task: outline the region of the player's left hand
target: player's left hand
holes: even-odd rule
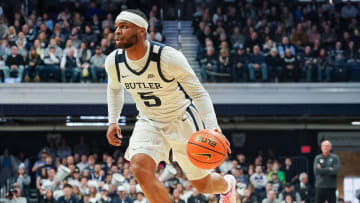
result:
[[[214,129],[215,132],[222,136],[223,136],[224,140],[226,141],[227,147],[227,153],[230,154],[232,153],[230,147],[230,143],[223,133],[218,129]]]

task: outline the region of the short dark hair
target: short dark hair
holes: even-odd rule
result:
[[[72,185],[68,184],[65,184],[63,188],[68,188],[72,189],[73,188]]]
[[[141,10],[135,9],[127,9],[124,11],[130,12],[136,14],[140,16],[146,20],[147,23],[148,21],[147,17]]]

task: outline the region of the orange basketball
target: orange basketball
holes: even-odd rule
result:
[[[193,164],[199,168],[204,169],[212,169],[218,167],[225,159],[227,155],[227,150],[228,146],[224,136],[218,132],[211,130],[205,130],[207,129],[198,131],[192,135],[188,141],[187,146],[187,154],[190,160]]]

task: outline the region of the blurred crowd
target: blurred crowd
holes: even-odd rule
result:
[[[104,66],[105,56],[117,47],[114,42],[114,21],[119,12],[124,9],[133,8],[131,2],[123,1],[73,1],[66,3],[66,1],[53,1],[58,2],[56,10],[61,10],[58,12],[41,12],[35,8],[31,10],[27,16],[25,13],[25,8],[23,3],[18,9],[14,8],[12,13],[5,13],[0,6],[0,82],[12,83],[27,82],[103,82],[107,81]],[[161,22],[159,16],[159,9],[155,4],[144,11],[148,17],[149,23],[148,35],[149,39],[160,42],[164,41]],[[30,1],[30,6],[37,1]]]
[[[92,148],[82,135],[77,144],[70,146],[63,136],[48,138],[48,143],[37,154],[35,159],[30,159],[22,153],[17,156],[12,155],[6,148],[0,156],[0,191],[6,188],[6,198],[11,202],[55,202],[60,203],[64,202],[105,203],[147,203],[146,197],[132,174],[130,163],[124,159],[123,150],[117,149],[112,153],[104,152],[94,153]],[[278,203],[282,202],[291,203],[305,203],[312,202],[314,196],[313,187],[309,182],[307,173],[295,168],[291,156],[281,160],[273,155],[260,153],[253,157],[238,153],[228,158],[215,170],[223,175],[228,174],[233,174],[238,182],[236,187],[238,202],[245,203]],[[191,185],[178,165],[169,161],[168,163],[161,162],[157,168],[156,175],[166,186],[174,203],[217,203],[219,199],[218,195],[201,194]]]
[[[343,81],[359,81],[360,77],[358,66],[360,58],[359,45],[360,36],[359,31],[359,14],[360,4],[348,1],[327,1],[319,1],[313,0],[306,2],[277,0],[249,1],[242,0],[236,1],[231,0],[221,4],[217,1],[207,1],[208,3],[199,3],[193,16],[193,23],[194,31],[200,43],[197,52],[197,59],[201,68],[201,74],[203,81],[214,82],[224,81],[229,82],[263,81],[282,82],[320,82]]]

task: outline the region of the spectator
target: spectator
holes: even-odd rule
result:
[[[88,163],[87,156],[86,154],[82,154],[81,157],[81,162],[76,165],[79,169],[81,173],[82,173],[84,169],[88,167]]]
[[[0,53],[4,60],[6,60],[7,56],[11,55],[11,46],[10,48],[9,44],[7,40],[2,40],[2,43],[0,49]]]
[[[293,200],[295,199],[290,195],[286,195],[285,199],[281,202],[286,203],[295,203],[297,202]]]
[[[23,57],[23,58],[25,61],[28,54],[28,50],[26,48],[22,39],[18,39],[17,41],[18,53],[19,54]]]
[[[253,194],[255,193],[252,193],[250,189],[246,189],[244,192],[244,194],[241,200],[242,203],[258,203],[257,197]]]
[[[336,202],[336,195],[335,193],[337,185],[337,174],[340,167],[340,161],[339,157],[335,154],[331,153],[332,146],[330,141],[324,140],[321,144],[321,148],[322,154],[316,155],[314,162],[314,166],[313,166],[316,178],[315,188],[316,192],[316,202],[322,202],[327,201],[330,203]]]
[[[331,26],[327,24],[324,26],[324,30],[321,35],[321,45],[322,43],[324,47],[329,48],[331,47],[336,40],[336,34],[334,30],[329,27]]]
[[[78,59],[75,55],[75,51],[73,48],[69,48],[68,53],[67,55],[62,58],[60,66],[61,74],[61,81],[64,82],[68,81],[69,79],[67,78],[70,78],[70,82],[74,82],[79,81],[80,69],[80,63]]]
[[[104,64],[105,64],[105,56],[103,53],[102,55],[101,48],[97,46],[95,55],[91,57],[90,61],[92,65],[91,67],[91,71],[92,77],[93,82],[102,82],[104,81],[106,76]]]
[[[118,193],[118,197],[116,197],[113,202],[114,203],[133,203],[133,200],[132,200],[128,197],[126,193],[125,188],[123,185],[120,185],[117,189]]]
[[[207,55],[200,59],[201,75],[202,82],[203,81],[212,82],[216,82],[215,74],[218,70],[218,61],[215,55],[214,48],[212,47],[207,47],[206,54]]]
[[[185,202],[184,200],[180,198],[180,194],[178,190],[176,189],[173,190],[172,199],[172,203],[185,203]]]
[[[329,66],[329,61],[326,50],[323,47],[320,51],[319,58],[318,57],[319,63],[317,73],[317,81],[320,82],[324,81],[329,82],[331,81],[331,75],[332,69],[330,65]]]
[[[53,195],[53,191],[51,189],[47,189],[45,195],[41,198],[40,199],[40,203],[54,203],[56,202]]]
[[[304,31],[301,23],[298,23],[296,27],[296,30],[293,31],[291,37],[291,43],[296,45],[297,48],[300,49],[307,43],[308,43],[308,37]]]
[[[247,68],[248,57],[244,49],[243,45],[239,45],[236,50],[236,53],[231,57],[232,63],[232,77],[233,82],[243,82],[247,81]]]
[[[95,180],[97,183],[97,184],[101,185],[99,184],[104,184],[105,178],[105,177],[102,173],[103,171],[101,169],[101,165],[97,163],[96,165],[95,163],[94,171],[95,172],[90,174],[90,178],[91,180]]]
[[[267,183],[267,179],[265,175],[262,170],[262,166],[258,165],[255,169],[255,173],[250,177],[250,181],[254,187],[255,191],[254,191],[257,196],[258,196],[265,191],[265,187]]]
[[[11,55],[8,56],[5,63],[7,67],[4,70],[5,78],[16,78],[15,82],[21,82],[23,77],[24,67],[24,60],[22,56],[18,54],[18,49],[16,46],[12,46],[11,49]]]
[[[303,54],[301,61],[302,63],[301,68],[302,66],[302,71],[306,76],[306,80],[307,82],[311,82],[315,80],[313,78],[315,71],[316,69],[317,71],[318,66],[316,58],[314,57],[310,46],[306,46],[305,48],[304,55]]]
[[[260,50],[260,47],[259,46],[263,44],[262,40],[259,39],[258,35],[255,31],[250,34],[250,37],[246,42],[245,46],[248,52],[252,52],[251,51],[252,48],[253,50],[254,46],[258,46]]]
[[[274,41],[270,39],[265,42],[267,43],[264,43],[263,48],[263,52],[264,56],[269,56],[271,54],[271,50],[274,49],[276,49],[277,45],[276,47],[276,42],[274,42]]]
[[[233,29],[233,33],[231,34],[230,39],[231,44],[235,46],[239,46],[241,44],[242,46],[245,42],[246,38],[244,34],[239,31],[241,31],[239,27],[240,26],[235,26]]]
[[[40,82],[40,69],[39,65],[42,63],[40,55],[38,55],[35,48],[33,46],[30,50],[28,57],[26,59],[26,63],[25,61],[26,66],[24,75],[24,82]]]
[[[286,52],[284,59],[283,57],[284,68],[282,72],[281,81],[291,81],[295,82],[299,80],[298,62],[296,58],[292,53],[291,49],[287,49]]]
[[[83,42],[81,42],[79,49],[77,51],[78,54],[81,58],[83,54],[86,56],[86,60],[90,60],[91,56],[91,50],[89,49],[88,48],[87,42],[86,44],[83,40]]]
[[[45,49],[44,54],[47,54],[45,55],[49,54],[50,51],[49,51],[51,47],[54,47],[55,49],[55,56],[59,58],[61,58],[63,56],[63,52],[62,48],[58,45],[55,38],[51,38],[49,44],[47,48]]]
[[[50,18],[49,17],[48,13],[44,12],[46,13],[43,13],[43,20],[44,24],[50,32],[51,30],[52,32],[54,25],[54,23],[52,19]]]
[[[193,188],[193,192],[191,196],[189,198],[187,202],[189,203],[206,202],[206,198],[203,194],[199,193],[197,189],[195,188]]]
[[[253,54],[250,58],[248,66],[249,76],[249,80],[251,81],[255,81],[256,79],[256,72],[260,71],[261,73],[261,80],[263,81],[267,81],[268,77],[267,65],[266,65],[265,61],[265,57],[260,53],[260,49],[258,45],[255,45],[253,48]]]
[[[293,202],[294,200],[296,203],[300,203],[301,202],[301,198],[299,193],[293,190],[293,186],[289,183],[288,182],[285,186],[284,191],[279,194],[279,198],[278,198],[279,200],[287,202],[286,198],[288,197],[286,196],[290,196]]]
[[[96,202],[100,201],[101,197],[100,193],[97,192],[97,189],[99,185],[97,181],[90,180],[89,179],[88,184],[90,195],[90,197],[89,201],[92,202]]]
[[[280,56],[280,57],[284,58],[285,56],[285,51],[288,49],[290,49],[293,56],[294,55],[296,54],[295,49],[295,47],[293,45],[289,44],[289,42],[288,37],[284,36],[283,38],[282,36],[282,42],[279,46],[278,48],[278,52]]]
[[[267,197],[268,198],[266,198],[261,202],[264,203],[281,203],[281,201],[276,198],[276,194],[275,191],[272,190],[268,192]]]
[[[249,179],[247,174],[244,174],[244,172],[243,168],[239,165],[237,165],[237,167],[232,169],[231,172],[234,177],[235,177],[237,184],[237,190],[238,192],[241,196],[244,195],[244,192],[247,187],[248,187],[249,183]]]
[[[258,201],[261,202],[265,199],[267,198],[267,194],[270,193],[268,192],[273,190],[272,185],[272,183],[271,182],[267,182],[266,186],[265,187],[265,191],[264,191],[261,193],[257,195]]]
[[[90,71],[89,71],[91,63],[90,65],[90,59],[87,59],[87,55],[86,52],[82,52],[82,54],[80,56],[79,63],[80,61],[81,77],[81,82],[86,82],[90,80]]]
[[[80,184],[76,182],[68,181],[73,187],[72,192],[73,195],[80,201],[82,198],[83,200],[82,194],[83,193],[81,193],[79,188]]]
[[[300,174],[299,178],[299,182],[295,187],[295,191],[296,191],[300,194],[301,200],[302,201],[305,203],[310,203],[312,199],[311,197],[313,196],[313,190],[312,186],[308,183],[308,177],[306,173],[304,172]]]
[[[308,35],[308,37],[309,43],[313,44],[315,41],[316,40],[320,40],[321,38],[321,37],[320,33],[319,33],[316,25],[312,25],[311,30],[311,31]]]
[[[276,194],[280,193],[283,189],[284,187],[284,183],[281,181],[279,179],[278,173],[272,173],[272,177],[270,178],[272,178],[269,182],[273,183],[272,184],[272,188],[274,192],[275,191]]]
[[[18,172],[16,177],[15,178],[15,182],[13,186],[18,187],[19,187],[23,194],[20,195],[22,196],[27,196],[29,191],[29,187],[31,182],[31,180],[30,176],[26,173],[25,169],[25,165],[26,164],[22,163],[18,166]]]
[[[108,196],[109,190],[109,186],[106,184],[102,186],[100,196],[101,194],[101,198],[99,202],[100,203],[111,203],[114,201]]]
[[[358,13],[358,12],[357,8],[353,5],[352,4],[350,0],[348,0],[346,3],[346,5],[342,7],[341,12],[341,17],[346,19],[353,18],[357,17]]]
[[[1,40],[5,39],[8,34],[8,26],[6,20],[7,19],[3,16],[0,16],[0,40]]]
[[[65,184],[63,189],[64,195],[59,198],[56,202],[57,203],[67,203],[71,202],[73,203],[77,203],[80,201],[76,198],[77,197],[73,195],[72,192],[73,187],[69,184]]]
[[[87,43],[85,44],[91,46],[89,47],[94,47],[96,42],[98,41],[98,37],[97,36],[93,31],[91,27],[92,26],[86,25],[85,28],[85,32],[82,37],[84,43]]]
[[[148,202],[144,196],[144,193],[140,192],[137,192],[136,197],[136,201],[135,199],[134,203],[148,203]],[[185,203],[184,200],[183,203]],[[179,202],[181,202],[180,200]]]
[[[347,48],[344,55],[345,55],[345,56],[347,60],[346,62],[349,63],[355,63],[359,62],[360,56],[359,57],[359,52],[357,47],[355,47],[355,42],[351,40],[347,44]]]
[[[269,56],[266,57],[266,62],[268,69],[271,74],[269,75],[269,79],[274,81],[277,82],[279,81],[281,74],[283,70],[283,62],[281,58],[279,56],[276,48],[272,48],[270,52]]]
[[[292,159],[290,157],[286,157],[285,160],[285,164],[282,170],[284,173],[285,177],[285,181],[288,183],[294,183],[297,178],[298,180],[298,175],[295,168],[292,163]]]
[[[228,49],[222,49],[220,50],[219,61],[219,68],[218,72],[225,73],[229,74],[230,76],[231,72],[231,62]]]
[[[71,40],[73,48],[78,49],[76,48],[80,47],[81,40],[79,36],[79,32],[77,28],[75,27],[73,27],[69,37],[70,41]]]
[[[50,81],[52,79],[56,81],[60,81],[60,76],[59,78],[60,72],[60,59],[57,55],[56,57],[56,51],[55,47],[51,47],[50,46],[49,51],[43,58],[44,64],[45,65],[43,69],[40,77],[42,82],[43,81],[47,82]]]

